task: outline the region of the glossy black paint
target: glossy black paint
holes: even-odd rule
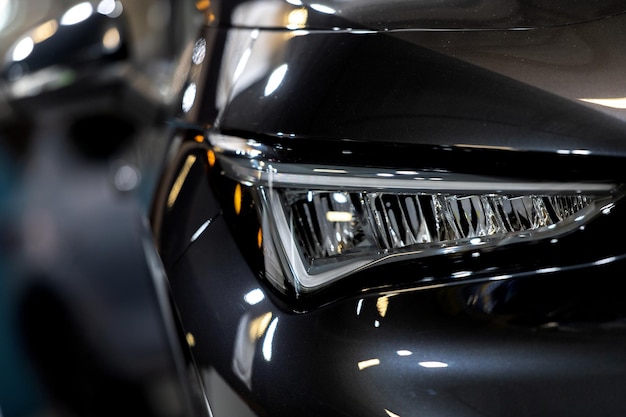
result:
[[[424,48],[419,44],[431,42],[436,35],[417,32],[399,35],[342,33],[293,36],[277,33],[262,34],[253,44],[251,56],[281,56],[280,60],[269,64],[265,74],[257,76],[253,82],[238,81],[232,88],[237,91],[223,111],[219,120],[220,131],[237,130],[257,134],[288,137],[293,134],[302,139],[338,139],[398,144],[413,143],[451,147],[478,148],[498,147],[504,150],[551,152],[584,149],[592,153],[615,156],[623,154],[624,123],[563,95],[570,93],[544,91],[515,79],[516,73],[493,71],[446,54],[447,50],[437,51]],[[595,66],[576,68],[588,94],[601,97],[605,87],[595,74]],[[473,45],[474,35],[448,33],[440,35],[455,45],[454,52],[468,48],[469,60],[481,44]],[[547,31],[530,32],[519,36],[495,34],[491,37],[515,44],[522,38],[526,45],[516,46],[526,49],[535,43],[535,38],[554,37]],[[272,70],[287,64],[287,75],[278,88],[268,96],[264,92]],[[552,71],[566,74],[571,70],[553,64]],[[615,18],[610,27],[623,27],[623,18]],[[603,25],[592,29],[596,32],[611,30]],[[562,45],[554,44],[552,54]]]
[[[399,30],[479,30],[549,28],[599,20],[624,13],[626,8],[621,0],[567,1],[561,0],[548,3],[534,0],[477,0],[415,1],[399,0],[381,1],[353,0],[349,1],[335,0],[312,1],[308,0],[280,0],[268,2],[259,2],[244,0],[234,0],[211,5],[214,20],[225,26],[272,29],[288,27],[285,22],[276,16],[277,12],[286,14],[295,9],[307,9],[308,20],[299,28],[314,29],[368,29],[380,31]]]
[[[380,415],[387,410],[398,415],[503,415],[512,416],[552,414],[585,415],[599,409],[613,416],[624,412],[621,394],[626,312],[618,281],[625,263],[623,243],[606,241],[606,229],[623,227],[623,205],[579,231],[556,242],[545,242],[532,246],[519,245],[495,252],[480,251],[478,257],[449,255],[412,264],[375,269],[367,276],[353,276],[351,284],[334,287],[328,304],[295,312],[294,305],[272,292],[249,267],[227,223],[228,216],[217,216],[191,246],[169,267],[172,289],[186,332],[194,336],[191,352],[209,393],[214,392],[213,385],[228,383],[254,415]],[[206,161],[198,160],[197,176],[189,176],[189,192],[181,201],[197,195],[202,202],[214,199],[205,173],[210,170]],[[470,277],[442,287],[419,282],[422,278],[445,279],[460,271],[471,271]],[[174,211],[178,220],[199,224],[206,217]],[[225,399],[219,394],[208,398],[218,409]],[[265,294],[258,303],[251,301],[250,294]],[[196,145],[195,155],[203,155],[202,147]]]
[[[153,223],[169,253],[165,261],[184,331],[193,336],[190,353],[215,412],[237,404],[238,415],[370,416],[415,415],[511,416],[534,415],[623,415],[621,387],[624,383],[624,297],[619,282],[624,267],[623,202],[580,229],[560,238],[386,265],[351,276],[308,298],[277,292],[264,281],[254,248],[255,228],[232,211],[234,184],[220,177],[219,160],[213,167],[203,155],[210,147],[210,140],[194,145],[190,135],[172,164],[176,173],[189,153],[197,157],[177,202]],[[254,21],[256,3],[223,4],[203,36],[213,48],[202,77],[193,78],[202,92],[185,120],[213,131],[260,142],[261,158],[271,161],[456,172],[535,180],[623,182],[624,111],[580,100],[623,97],[618,84],[624,57],[619,46],[624,38],[623,3],[550,3],[551,12],[531,2],[478,2],[408,9],[409,2],[323,4],[336,8],[334,15],[318,15],[307,2],[309,20],[297,31],[281,30],[281,16],[287,17],[294,7],[284,4]],[[268,88],[273,73],[283,65],[287,68],[278,87]],[[171,248],[180,231],[190,238]],[[255,211],[253,200],[244,200],[244,210]],[[215,394],[226,386],[231,395]]]

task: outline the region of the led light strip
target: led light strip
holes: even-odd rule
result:
[[[349,190],[372,189],[419,191],[450,193],[517,193],[532,194],[539,193],[546,194],[555,193],[598,194],[607,195],[616,188],[616,184],[606,183],[562,182],[542,182],[496,181],[477,176],[473,177],[443,173],[434,178],[432,173],[421,173],[429,177],[414,176],[410,178],[398,178],[394,171],[378,169],[375,174],[369,170],[354,168],[344,169],[341,174],[331,175],[318,174],[315,172],[327,172],[328,167],[308,165],[297,165],[274,163],[270,164],[231,158],[222,156],[223,167],[230,177],[240,181],[266,185],[272,184],[283,187],[295,186],[318,187],[328,187],[331,183],[334,187]]]

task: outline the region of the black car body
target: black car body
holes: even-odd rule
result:
[[[180,395],[192,404],[187,412],[219,416],[436,416],[623,415],[626,410],[622,395],[626,381],[626,304],[621,282],[626,254],[621,232],[626,218],[623,196],[626,121],[624,84],[626,5],[623,1],[329,1],[265,1],[196,2],[203,23],[180,54],[187,78],[173,77],[179,100],[153,120],[169,120],[157,145],[136,140],[129,149],[158,156],[138,164],[149,178],[134,196],[149,219],[148,239],[153,240],[168,292],[159,307],[143,310],[147,317],[161,317],[166,374],[181,386]],[[151,367],[137,367],[137,384],[142,388]],[[138,118],[138,126],[160,126],[151,120]],[[107,154],[106,167],[116,161]]]

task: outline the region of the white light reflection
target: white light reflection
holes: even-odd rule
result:
[[[557,154],[568,155],[572,154],[575,155],[590,155],[592,152],[590,150],[584,149],[571,149],[573,150],[565,149],[561,149],[556,151]]]
[[[470,271],[459,271],[452,274],[452,278],[456,278],[455,279],[468,277],[472,275],[472,272]]]
[[[598,98],[584,98],[578,99],[581,101],[590,103],[595,104],[606,107],[618,109],[626,109],[626,97],[621,98],[606,98],[602,99]]]
[[[88,19],[92,14],[94,10],[92,4],[89,2],[84,2],[76,5],[67,10],[60,20],[60,24],[66,26],[77,24],[82,22]]]
[[[111,18],[115,18],[120,17],[123,11],[123,7],[122,3],[118,0],[103,0],[98,4],[97,8],[97,12],[101,14],[105,15]]]
[[[195,102],[196,96],[196,84],[191,82],[187,88],[184,93],[182,101],[182,110],[186,113],[190,111],[193,106]]]
[[[12,59],[16,62],[21,61],[27,58],[32,52],[34,48],[34,43],[33,39],[29,36],[27,36],[19,41],[15,46],[12,55]]]
[[[363,301],[365,300],[361,299],[357,302],[357,306],[356,311],[357,316],[360,315],[362,309],[363,303]]]
[[[613,209],[615,205],[612,203],[609,204],[601,209],[602,214],[606,214],[604,215],[610,214],[611,210]]]
[[[233,82],[236,82],[240,77],[243,73],[249,60],[252,51],[251,48],[247,48],[242,54],[233,73]]]
[[[12,0],[0,0],[0,32],[4,28],[11,19],[13,13],[12,10]],[[1,417],[1,413],[0,416]]]
[[[380,360],[378,359],[369,359],[367,360],[361,361],[357,363],[359,370],[363,370],[370,367],[380,365]]]
[[[396,414],[391,411],[387,409],[384,409],[384,410],[387,414],[390,417],[401,417],[400,415]]]
[[[333,196],[333,200],[337,202],[338,203],[347,203],[348,201],[346,194],[338,192],[334,192],[332,196]]]
[[[396,352],[398,356],[403,356],[403,357],[412,355],[413,353],[411,351],[407,350],[399,350]]]
[[[96,9],[98,13],[105,15],[109,15],[109,14],[114,12],[115,10],[116,4],[115,0],[103,0],[98,4]]]
[[[326,214],[326,220],[330,222],[349,222],[353,220],[353,216],[352,213],[348,212],[336,211],[328,211]]]
[[[194,45],[192,55],[192,62],[197,65],[200,65],[204,60],[206,56],[206,40],[203,38],[199,38]]]
[[[342,169],[330,169],[320,168],[316,168],[312,170],[315,172],[322,173],[339,173],[344,174],[342,173],[347,173],[347,171]]]
[[[335,14],[336,10],[328,6],[322,4],[318,4],[317,3],[313,4],[309,4],[312,9],[325,14]]]
[[[272,346],[273,340],[277,326],[278,318],[274,318],[267,330],[263,343],[262,348],[262,352],[265,360],[269,362],[272,357]]]
[[[549,268],[545,268],[536,270],[536,273],[540,274],[545,273],[551,273],[560,271],[562,269],[559,267],[547,267]]]
[[[276,91],[282,82],[287,72],[288,68],[288,64],[284,64],[279,67],[273,71],[269,78],[264,91],[264,95],[267,97]]]
[[[211,219],[207,220],[196,230],[196,231],[192,236],[190,240],[190,242],[193,242],[199,238],[209,225],[211,223]]]
[[[425,368],[444,368],[448,367],[448,364],[443,362],[435,361],[425,361],[417,363],[421,366]]]
[[[513,275],[507,274],[503,275],[501,275],[492,277],[488,280],[492,281],[496,281],[509,279],[513,277]]]
[[[137,187],[141,180],[141,176],[139,172],[135,167],[128,165],[124,164],[118,168],[114,175],[114,184],[117,189],[124,192],[129,191]]]
[[[617,260],[617,257],[613,256],[614,257],[610,257],[593,262],[593,265],[599,266],[611,263]]]
[[[244,300],[250,305],[255,305],[259,303],[265,299],[265,296],[262,290],[258,288],[257,288],[253,290],[244,295]]]

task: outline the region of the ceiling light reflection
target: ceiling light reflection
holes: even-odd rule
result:
[[[29,36],[28,36],[18,41],[13,50],[12,56],[12,60],[16,62],[21,61],[27,58],[32,52],[34,48],[34,43],[33,39]]]
[[[342,173],[347,173],[347,171],[342,169],[330,169],[320,168],[316,168],[312,170],[315,172],[322,173],[339,173],[344,174]]]
[[[186,340],[189,347],[195,347],[195,338],[193,334],[189,332],[186,335]]]
[[[356,312],[357,316],[359,316],[361,312],[363,304],[364,299],[360,299],[357,303]]]
[[[380,360],[376,358],[374,359],[370,359],[358,362],[357,365],[360,371],[370,367],[380,365]]]
[[[102,43],[105,50],[110,51],[114,51],[118,49],[120,45],[121,41],[121,37],[119,32],[116,27],[112,27],[106,31],[103,37]]]
[[[338,211],[329,211],[326,213],[326,217],[327,221],[332,222],[350,222],[354,219],[352,213],[348,212]]]
[[[272,355],[272,345],[274,336],[277,326],[278,322],[278,318],[275,318],[271,323],[268,329],[267,328],[267,333],[263,342],[262,349],[263,356],[266,361],[271,361]]]
[[[286,27],[289,29],[301,29],[305,27],[308,19],[308,13],[307,9],[303,8],[299,8],[291,11],[287,16],[287,20]]]
[[[399,350],[396,352],[398,356],[409,356],[413,354],[411,351],[407,350]]]
[[[618,109],[626,109],[626,96],[621,98],[584,98],[578,99],[581,101],[607,107]]]
[[[194,105],[196,97],[196,84],[191,82],[187,88],[184,93],[182,101],[182,108],[183,112],[188,113]]]
[[[119,1],[111,0],[103,0],[96,6],[96,11],[101,14],[112,17],[117,17],[120,15],[114,16],[122,6]],[[121,11],[118,12],[121,13]]]
[[[513,277],[513,275],[507,274],[503,275],[500,275],[492,277],[488,280],[492,281],[496,281],[509,279]]]
[[[384,318],[387,312],[387,311],[389,304],[389,298],[388,296],[378,297],[376,304],[376,307],[378,312],[380,316]]]
[[[265,299],[265,296],[262,290],[258,288],[256,288],[244,295],[244,300],[250,305],[255,305],[259,303]]]
[[[42,42],[51,37],[55,34],[58,28],[58,24],[56,20],[50,20],[41,24],[32,31],[31,37],[34,43],[38,43]]]
[[[211,223],[211,219],[207,220],[194,232],[194,233],[191,237],[190,242],[193,242],[199,238],[209,225]]]
[[[233,82],[236,82],[240,77],[243,73],[245,69],[250,57],[252,52],[251,48],[247,48],[242,54],[233,73]]]
[[[309,4],[312,9],[325,14],[335,14],[336,10],[328,6],[321,4],[313,3],[315,4]]]
[[[88,19],[92,14],[94,10],[92,4],[89,2],[83,2],[74,6],[67,10],[60,20],[60,24],[66,26],[77,24],[82,22]]]
[[[206,40],[203,38],[199,38],[194,45],[192,55],[192,62],[197,65],[201,64],[204,60],[206,56]]]
[[[590,150],[584,149],[560,149],[556,151],[557,154],[568,155],[572,154],[573,155],[590,155],[592,152]]]
[[[613,256],[614,257],[610,257],[593,262],[593,264],[597,266],[602,265],[608,264],[613,262],[617,260],[617,257]]]
[[[270,322],[272,318],[272,312],[268,312],[256,318],[249,323],[248,331],[249,339],[252,342],[261,338],[267,329]]]
[[[612,202],[601,209],[602,214],[606,214],[605,215],[609,214],[614,207],[615,206]]]
[[[549,268],[545,268],[536,270],[537,275],[538,274],[547,273],[551,273],[560,271],[562,269],[559,267],[547,267]]]
[[[417,363],[421,366],[425,368],[445,368],[449,366],[447,363],[436,361],[424,361]]]
[[[264,91],[264,95],[267,97],[276,91],[283,81],[288,69],[288,64],[283,64],[273,71],[269,78]]]

